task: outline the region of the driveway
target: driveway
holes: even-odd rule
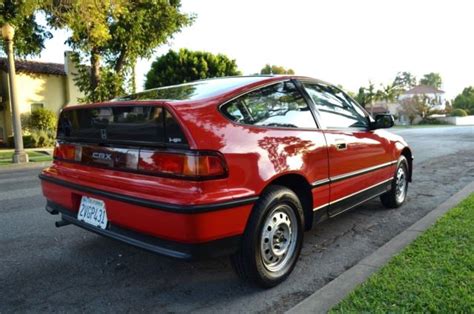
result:
[[[58,218],[45,213],[37,176],[38,170],[0,170],[0,312],[36,311],[79,312],[225,312],[284,312],[388,241],[474,179],[474,127],[442,127],[434,128],[392,129],[392,131],[405,137],[414,150],[415,159],[414,182],[410,187],[407,204],[398,210],[385,210],[377,199],[321,224],[306,234],[300,260],[290,278],[279,286],[269,290],[262,290],[240,282],[234,274],[226,258],[190,263],[163,258],[96,235],[73,226],[56,229],[53,224]]]

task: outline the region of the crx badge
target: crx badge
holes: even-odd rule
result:
[[[112,160],[111,153],[95,152],[93,152],[92,156],[94,159],[107,160]]]
[[[106,140],[107,138],[107,130],[105,129],[100,129],[100,133],[101,137],[102,140]]]

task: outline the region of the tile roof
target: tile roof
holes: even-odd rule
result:
[[[403,93],[406,95],[414,95],[433,94],[441,94],[445,92],[434,87],[423,85],[418,85]]]
[[[31,73],[42,74],[57,75],[61,75],[65,77],[66,73],[64,69],[64,64],[56,63],[47,63],[43,62],[31,61],[15,60],[16,72]],[[7,66],[7,58],[0,58],[0,70],[4,71],[8,71]]]
[[[387,107],[386,105],[379,103],[375,103],[372,105],[367,105],[365,109],[370,112],[373,113],[386,113],[390,111]]]

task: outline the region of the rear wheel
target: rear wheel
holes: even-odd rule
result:
[[[384,206],[388,208],[397,208],[401,206],[405,202],[407,194],[408,188],[408,164],[407,159],[403,156],[401,156],[398,162],[397,169],[392,182],[392,186],[391,190],[384,194],[380,196],[381,201]]]
[[[241,246],[238,252],[231,257],[233,266],[239,276],[243,279],[254,282],[263,287],[273,287],[286,279],[293,269],[300,253],[303,237],[304,216],[301,204],[294,192],[287,188],[280,186],[271,186],[261,197],[254,207],[242,240]]]

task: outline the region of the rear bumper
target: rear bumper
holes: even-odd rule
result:
[[[192,260],[225,255],[229,255],[236,252],[240,244],[241,236],[234,236],[203,243],[193,244],[186,244],[145,235],[137,232],[116,226],[110,223],[106,230],[101,229],[90,225],[76,219],[76,216],[68,210],[59,205],[52,202],[48,201],[45,209],[52,214],[60,214],[63,221],[70,223],[97,234],[123,242],[128,244],[154,253],[169,257],[186,260]]]
[[[258,197],[206,204],[186,205],[181,205],[157,202],[152,200],[129,196],[125,193],[118,193],[103,189],[98,189],[88,185],[48,175],[42,174],[40,176],[43,193],[48,202],[47,210],[52,213],[60,213],[64,221],[71,223],[88,230],[163,255],[184,259],[189,259],[230,254],[234,252],[238,246],[240,237],[244,232],[253,204]],[[90,226],[76,219],[81,200],[83,196],[101,199],[104,203],[107,211],[108,225],[106,230]]]
[[[46,175],[40,173],[39,179],[62,187],[71,189],[86,193],[91,193],[95,195],[106,197],[106,198],[131,204],[160,210],[170,212],[187,214],[200,213],[232,208],[245,205],[252,204],[258,199],[258,196],[249,197],[223,202],[209,204],[195,205],[179,205],[157,202],[141,198],[133,197],[125,195],[97,189],[56,178]]]

